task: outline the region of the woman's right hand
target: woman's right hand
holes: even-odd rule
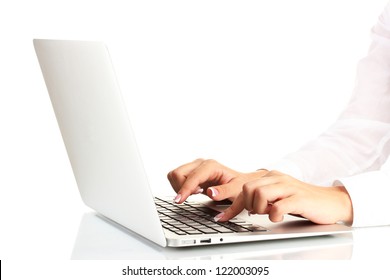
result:
[[[168,173],[168,178],[173,188],[178,193],[174,200],[177,203],[183,203],[190,195],[195,194],[203,193],[207,195],[212,199],[216,201],[220,201],[225,199],[234,200],[242,190],[243,184],[253,181],[262,177],[269,172],[266,170],[259,170],[255,172],[247,173],[242,173],[231,169],[214,160],[198,159],[194,161],[183,165],[173,170]]]

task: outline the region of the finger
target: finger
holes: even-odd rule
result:
[[[283,221],[285,213],[286,214],[292,214],[301,215],[300,211],[299,210],[299,203],[295,197],[296,196],[292,196],[278,201],[273,204],[269,212],[269,219],[273,222],[279,222]]]
[[[194,161],[183,165],[169,172],[167,176],[169,181],[176,192],[180,192],[179,191],[186,180],[188,175],[189,174],[200,165],[203,161],[202,159],[198,159]]]
[[[226,184],[222,184],[217,186],[209,187],[207,190],[207,195],[212,199],[215,201],[220,201],[225,199],[229,199],[232,200],[238,196],[242,189],[242,183],[234,180],[232,180],[232,181]]]
[[[216,186],[212,186],[208,188],[206,193],[209,197],[215,201],[220,201],[226,199],[228,199],[232,201],[237,197],[242,190],[244,183],[245,183],[250,179],[244,175],[240,174],[235,174],[231,180],[226,180],[227,182],[225,184],[221,183],[222,184]],[[263,170],[263,173],[267,172]],[[231,170],[228,171],[231,172]]]
[[[220,179],[223,173],[222,169],[227,169],[212,159],[204,161],[188,175],[185,181],[178,192],[178,197],[174,200],[178,203],[181,203],[187,199],[189,195],[193,193],[197,193],[204,183],[209,182],[219,182]]]
[[[244,195],[244,200],[245,208],[251,213],[255,214],[255,213],[259,214],[268,213],[267,210],[269,202],[274,201],[273,197],[277,194],[272,194],[276,191],[273,186],[278,183],[278,178],[274,177],[264,177],[254,181],[248,182],[243,185],[242,191]]]
[[[254,196],[250,212],[248,209],[248,211],[252,214],[268,214],[270,210],[270,208],[272,204],[267,196],[265,188],[259,188],[254,191]]]
[[[229,220],[239,214],[244,208],[244,197],[242,191],[233,202],[232,205],[223,212],[219,214],[215,217],[215,221],[217,221],[224,222]]]
[[[167,176],[168,179],[172,187],[176,193],[180,190],[181,186],[184,182],[185,180],[185,176],[181,176],[178,174],[174,173],[174,171],[170,171]]]
[[[204,183],[208,181],[208,179],[211,175],[209,170],[199,169],[201,170],[197,170],[188,176],[178,192],[178,196],[179,194],[181,198],[176,201],[177,203],[181,203],[187,199],[191,194],[196,193],[200,190],[204,190],[199,186]]]

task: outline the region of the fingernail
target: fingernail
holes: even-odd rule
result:
[[[217,189],[211,188],[210,188],[212,195],[210,196],[214,197],[218,195],[219,193]]]
[[[220,213],[214,217],[214,221],[217,222],[221,219],[222,219],[225,214],[226,213],[222,212]]]
[[[180,203],[179,202],[181,199],[181,194],[176,194],[178,195],[174,198],[174,202],[176,203]]]
[[[200,194],[203,193],[204,189],[199,187],[196,192],[196,194]]]

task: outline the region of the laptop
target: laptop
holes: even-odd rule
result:
[[[83,202],[88,206],[112,221],[161,246],[180,247],[255,241],[325,235],[349,232],[351,228],[341,224],[329,225],[316,225],[304,219],[286,216],[285,221],[280,223],[271,223],[266,214],[249,217],[243,213],[228,222],[222,223],[214,222],[213,217],[225,207],[209,201],[189,201],[179,205],[173,203],[173,199],[155,198],[151,191],[136,141],[106,45],[101,42],[35,39],[34,46],[52,104]]]

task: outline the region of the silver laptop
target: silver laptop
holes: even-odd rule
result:
[[[109,219],[162,246],[180,247],[230,243],[324,235],[349,232],[350,228],[343,225],[316,225],[306,220],[288,216],[283,223],[271,223],[266,215],[248,217],[242,214],[228,222],[222,223],[214,222],[213,217],[222,209],[220,205],[210,202],[187,202],[181,205],[174,204],[171,199],[155,198],[151,192],[141,158],[116,78],[108,51],[104,43],[95,42],[34,39],[34,46],[62,135],[82,199],[85,204]]]

